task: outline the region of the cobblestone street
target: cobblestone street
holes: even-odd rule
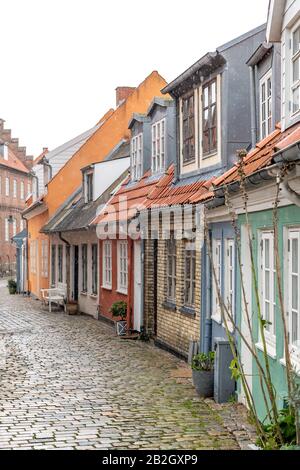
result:
[[[117,338],[111,328],[87,316],[68,316],[61,312],[48,313],[38,301],[20,296],[8,296],[4,281],[0,281],[0,338],[1,346],[0,385],[0,449],[47,449],[143,449],[240,449],[235,436],[224,426],[221,414],[196,396],[189,379],[178,379],[185,365],[177,358],[150,345],[135,341],[123,341]]]

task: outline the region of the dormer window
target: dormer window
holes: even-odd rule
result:
[[[8,146],[5,144],[0,144],[0,157],[1,155],[3,159],[4,157],[4,160],[8,160]]]
[[[182,99],[182,128],[183,160],[183,164],[189,164],[195,162],[195,116],[194,95],[194,91],[187,96]]]
[[[202,146],[203,157],[208,156],[212,154],[217,152],[217,91],[216,93],[217,88],[216,79],[211,82],[203,87],[202,96],[202,121],[203,125]]]
[[[143,137],[142,133],[141,133],[131,139],[131,176],[133,181],[135,181],[139,180],[142,176],[142,170],[143,148]]]
[[[92,172],[88,172],[85,176],[85,201],[86,203],[94,201],[93,200],[94,193],[93,189],[93,185],[94,173]]]
[[[157,173],[162,172],[165,168],[165,118],[152,125],[152,173]]]
[[[270,70],[260,81],[260,135],[261,139],[263,139],[272,132],[272,76]]]
[[[299,112],[300,108],[300,25],[292,32],[292,114]]]

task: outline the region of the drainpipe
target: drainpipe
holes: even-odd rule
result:
[[[254,65],[249,67],[250,77],[250,95],[251,107],[250,105],[251,113],[251,140],[252,148],[255,148],[257,140],[257,130],[256,109],[256,74]]]
[[[133,328],[132,319],[132,294],[133,272],[133,268],[132,270],[133,265],[132,261],[133,257],[133,242],[131,238],[129,236],[128,241],[128,247],[129,251],[128,256],[128,271],[129,275],[128,282],[128,290],[127,301],[128,305],[127,310],[127,328],[128,330]]]
[[[142,239],[141,259],[141,307],[140,305],[141,311],[141,332],[143,332],[147,333],[148,328],[145,327],[144,322],[144,270],[145,260],[144,262],[145,254],[145,241],[146,240]]]

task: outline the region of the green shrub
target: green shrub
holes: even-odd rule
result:
[[[209,352],[208,354],[202,353],[200,353],[194,356],[192,360],[192,364],[191,366],[193,370],[200,371],[210,371],[213,369],[215,356],[215,352]]]
[[[123,301],[118,301],[114,303],[113,303],[110,309],[110,313],[112,313],[112,316],[121,318],[122,322],[126,320],[127,312],[127,303]]]

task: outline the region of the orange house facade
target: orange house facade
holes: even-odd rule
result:
[[[125,87],[117,87],[117,106],[115,110],[110,110],[106,113],[83,143],[56,173],[51,179],[51,162],[47,162],[47,155],[44,163],[49,169],[48,178],[45,179],[46,189],[44,195],[35,194],[23,214],[28,222],[28,291],[36,297],[41,298],[41,289],[50,287],[50,252],[51,248],[49,238],[46,234],[41,233],[42,228],[56,213],[68,198],[72,196],[81,183],[82,174],[81,169],[93,163],[103,161],[122,139],[128,139],[130,135],[128,123],[133,113],[142,113],[146,111],[155,96],[162,96],[161,90],[166,84],[165,80],[160,76],[158,72],[154,70],[137,88]]]

